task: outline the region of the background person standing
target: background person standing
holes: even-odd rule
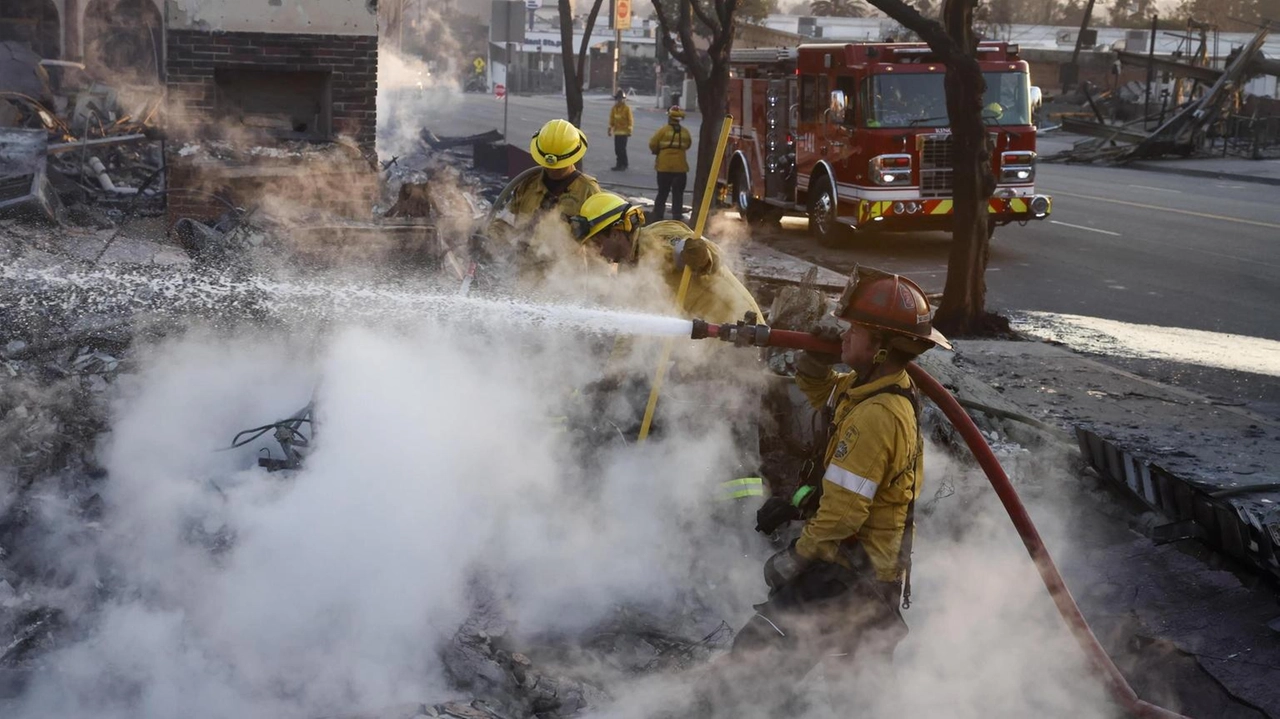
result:
[[[633,131],[634,121],[632,110],[626,103],[624,91],[619,90],[615,96],[615,104],[611,109],[609,120],[608,134],[614,136],[615,142],[616,161],[612,171],[624,171],[628,169],[627,143]]]
[[[683,220],[683,195],[689,169],[687,153],[692,143],[691,135],[687,129],[682,127],[680,122],[685,116],[684,111],[677,106],[672,106],[668,111],[668,124],[657,131],[649,140],[649,148],[656,157],[655,166],[657,173],[657,196],[655,201],[654,220],[659,221],[664,219],[667,196],[671,194],[672,218],[678,221]]]

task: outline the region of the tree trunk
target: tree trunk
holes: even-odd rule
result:
[[[935,325],[946,334],[965,335],[982,333],[986,324],[985,301],[986,292],[985,275],[989,251],[987,205],[996,185],[991,169],[987,129],[982,117],[985,81],[975,53],[976,41],[972,32],[972,15],[976,0],[948,0],[943,10],[944,25],[949,36],[963,54],[948,62],[945,82],[946,98],[953,143],[953,237],[943,298],[935,319]]]
[[[701,121],[696,162],[696,169],[692,194],[695,212],[701,207],[701,196],[707,185],[723,119],[728,109],[727,103],[728,71],[727,66],[713,65],[711,71],[711,81],[697,84],[697,92]]]
[[[564,78],[568,121],[576,126],[580,124],[583,107],[582,84],[576,68],[573,38],[572,8],[569,0],[558,0],[558,9],[560,24],[562,69]],[[508,58],[508,68],[510,63]]]

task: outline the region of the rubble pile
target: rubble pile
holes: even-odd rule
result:
[[[1270,31],[1264,27],[1247,45],[1237,49],[1227,58],[1223,70],[1205,64],[1203,50],[1195,55],[1201,62],[1187,62],[1120,51],[1116,61],[1148,68],[1152,78],[1158,70],[1175,79],[1170,90],[1161,83],[1132,82],[1098,94],[1086,85],[1081,87],[1077,96],[1059,98],[1059,102],[1077,101],[1081,112],[1059,113],[1063,130],[1091,137],[1068,150],[1043,158],[1048,161],[1076,163],[1104,162],[1115,163],[1173,155],[1186,157],[1201,153],[1232,154],[1252,159],[1280,156],[1280,105],[1267,99],[1246,95],[1243,88],[1249,79],[1260,75],[1280,75],[1280,62],[1266,57],[1261,49]],[[1172,106],[1166,110],[1161,93],[1172,94]],[[1159,110],[1151,113],[1152,99]]]
[[[156,124],[162,97],[159,87],[143,93],[127,93],[103,83],[85,79],[76,84],[65,75],[55,88],[41,58],[15,42],[0,43],[0,175],[0,213],[27,210],[51,220],[64,220],[68,210],[85,218],[87,205],[103,209],[118,221],[124,208],[145,200],[152,212],[159,208],[158,199],[163,188],[158,178],[163,164]]]

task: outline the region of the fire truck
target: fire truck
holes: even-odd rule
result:
[[[748,49],[732,51],[729,109],[735,120],[721,168],[722,197],[750,222],[764,222],[792,212],[808,214],[811,234],[822,244],[834,244],[844,227],[857,232],[946,230],[951,228],[952,148],[944,90],[945,67],[924,43],[848,43],[844,44],[805,44],[794,48]],[[987,83],[983,116],[988,124],[997,189],[989,202],[990,228],[1046,218],[1051,210],[1051,198],[1035,192],[1036,130],[1031,117],[1031,90],[1027,63],[1019,58],[1016,44],[993,42],[979,45],[979,60]]]

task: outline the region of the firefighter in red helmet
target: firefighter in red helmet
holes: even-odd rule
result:
[[[735,679],[733,697],[782,712],[795,708],[796,697],[787,694],[821,659],[837,656],[848,667],[857,659],[888,662],[907,629],[898,607],[910,604],[909,564],[915,502],[923,479],[923,440],[919,426],[919,397],[905,369],[916,356],[936,346],[951,346],[932,325],[930,307],[920,286],[902,276],[866,268],[855,268],[833,315],[849,325],[841,335],[840,357],[800,354],[795,381],[816,408],[824,410],[828,434],[795,496],[770,498],[758,513],[759,530],[769,534],[791,519],[806,520],[799,538],[767,561],[763,572],[771,594],[737,635],[728,667],[745,669],[754,680]],[[835,372],[832,367],[838,360],[851,368],[850,372]],[[761,675],[778,680],[781,684],[759,682]]]

